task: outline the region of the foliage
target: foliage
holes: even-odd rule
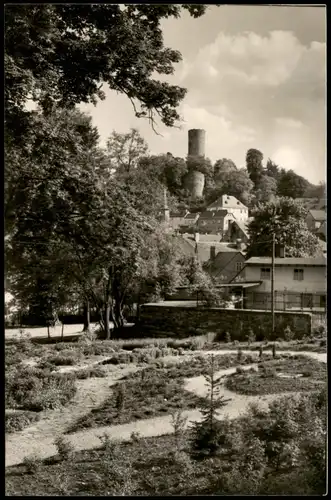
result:
[[[303,257],[314,256],[320,252],[318,242],[318,238],[309,231],[305,222],[306,212],[304,208],[293,200],[289,198],[280,198],[274,201],[258,205],[252,212],[253,219],[248,226],[248,231],[250,238],[247,247],[247,257],[256,256],[266,256],[270,257],[272,252],[272,235],[274,234],[276,244],[285,246],[286,257]]]
[[[279,177],[277,193],[278,195],[283,197],[298,198],[303,197],[309,185],[309,182],[301,176],[297,174],[292,170],[284,171],[286,170],[282,169]]]
[[[246,165],[249,176],[255,187],[257,186],[264,172],[264,169],[262,163],[263,158],[263,154],[259,150],[255,149],[248,149],[246,156]]]
[[[171,414],[171,418],[172,418],[171,422],[174,432],[175,439],[177,448],[179,451],[182,442],[185,428],[187,421],[187,417],[184,417],[181,411],[176,411]]]
[[[5,397],[6,407],[13,408],[20,408],[25,410],[38,411],[57,408],[65,404],[73,398],[76,392],[76,388],[74,378],[60,374],[52,374],[48,371],[34,368],[24,367],[19,367],[16,369],[7,370],[6,374]]]
[[[208,197],[210,202],[214,201],[222,195],[225,194],[229,195],[234,196],[243,203],[247,206],[250,204],[252,191],[253,187],[253,183],[250,179],[246,169],[235,170],[227,171],[221,176],[221,180],[215,179],[215,188]]]
[[[68,460],[72,457],[74,450],[73,446],[70,441],[63,436],[59,436],[55,441],[54,443],[57,449],[58,456],[63,460],[67,461]]]
[[[182,260],[182,285],[188,285],[189,293],[197,295],[197,301],[202,304],[211,307],[219,305],[221,300],[219,293],[216,288],[212,279],[203,269],[200,262],[194,257],[184,257]]]
[[[134,128],[131,128],[130,132],[124,134],[118,133],[114,130],[107,141],[107,156],[110,161],[110,169],[114,171],[118,175],[128,173],[137,168],[139,159],[147,154],[148,150],[148,146],[146,142],[140,134],[138,130]]]
[[[202,400],[199,408],[202,415],[202,419],[201,422],[192,422],[192,436],[191,440],[192,444],[192,450],[193,454],[215,454],[221,445],[224,444],[224,435],[222,425],[217,419],[217,411],[224,407],[230,400],[219,395],[222,377],[216,377],[215,372],[214,356],[212,354],[210,361],[210,365],[207,372],[204,376],[207,382],[208,390],[208,394],[205,399]]]
[[[178,18],[184,8],[195,18],[203,15],[206,10],[205,5],[119,5],[115,4],[71,5],[7,5],[5,11],[5,26],[6,126],[18,135],[24,124],[16,122],[19,115],[24,119],[28,114],[22,110],[28,97],[41,105],[45,112],[49,112],[54,106],[69,107],[82,102],[97,102],[97,98],[105,99],[101,84],[106,84],[113,90],[127,95],[133,104],[136,116],[154,120],[155,111],[166,125],[172,126],[179,117],[176,108],[185,95],[185,89],[154,78],[154,74],[167,75],[174,73],[174,64],[182,60],[179,51],[164,47],[162,31],[159,26],[163,19],[170,17]]]
[[[275,199],[277,188],[277,182],[274,178],[267,175],[262,175],[258,180],[254,194],[255,202],[263,202],[261,203],[272,201]]]
[[[5,430],[6,434],[15,432],[20,431],[29,426],[34,422],[39,421],[39,414],[34,412],[28,411],[20,411],[16,413],[5,413]]]

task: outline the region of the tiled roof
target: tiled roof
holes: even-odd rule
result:
[[[316,221],[322,221],[326,220],[326,212],[323,210],[310,210],[309,212]]]
[[[326,258],[323,256],[319,257],[301,257],[275,258],[275,265],[281,265],[310,266],[326,266]],[[271,257],[252,257],[246,261],[246,265],[255,265],[266,264],[271,265]]]

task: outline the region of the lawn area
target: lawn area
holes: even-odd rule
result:
[[[232,375],[228,376],[225,382],[225,387],[230,390],[237,393],[247,395],[262,395],[298,391],[298,392],[319,390],[321,386],[326,383],[327,377],[327,369],[326,364],[304,356],[296,355],[295,357],[284,359],[276,359],[263,362],[258,365],[258,371],[254,370],[243,372],[240,369]]]

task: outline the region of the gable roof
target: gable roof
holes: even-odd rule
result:
[[[228,213],[228,210],[224,209],[220,209],[222,210],[208,210],[201,213],[199,219],[212,219],[223,218],[228,215],[234,216],[233,215]]]
[[[186,209],[181,211],[173,212],[172,210],[170,213],[170,217],[173,218],[184,218],[187,213]]]
[[[323,210],[309,210],[309,212],[316,221],[325,221],[326,219],[326,212]]]
[[[212,203],[206,208],[210,210],[213,207],[217,207],[225,209],[228,208],[232,208],[246,209],[247,211],[247,207],[241,202],[236,198],[234,196],[226,195],[222,195],[222,196]]]
[[[185,219],[194,220],[198,217],[199,217],[200,213],[188,213],[185,215]]]
[[[298,266],[326,266],[326,259],[323,255],[319,257],[301,257],[275,258],[275,265],[282,265],[289,266],[293,265]],[[246,265],[271,265],[271,257],[252,257],[246,261]]]

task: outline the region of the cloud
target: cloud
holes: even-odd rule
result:
[[[303,127],[303,123],[301,121],[293,119],[289,117],[276,117],[275,120],[277,126],[278,124],[281,128],[282,127],[293,129],[299,129]]]
[[[304,44],[290,31],[270,31],[265,36],[252,32],[243,32],[236,35],[230,35],[223,32],[219,33],[212,42],[201,48],[194,58],[183,60],[180,75],[180,84],[188,88],[188,93],[185,101],[184,118],[188,121],[193,118],[192,113],[185,115],[188,109],[204,109],[210,116],[211,121],[207,123],[207,114],[204,120],[208,139],[209,134],[219,137],[219,149],[223,150],[225,143],[228,150],[233,150],[232,157],[239,156],[244,160],[247,149],[251,147],[259,149],[263,152],[265,158],[270,157],[277,153],[277,158],[285,163],[302,175],[306,174],[311,181],[323,179],[325,170],[324,160],[325,154],[325,118],[326,44],[314,41]],[[307,165],[315,165],[312,172]],[[218,126],[218,133],[213,129]],[[225,156],[220,152],[219,157]]]

